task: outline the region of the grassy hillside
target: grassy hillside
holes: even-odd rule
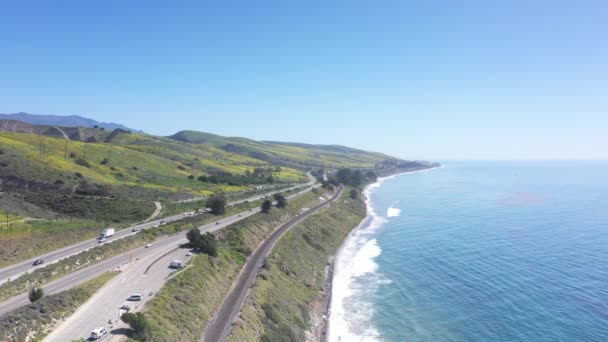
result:
[[[391,157],[378,153],[364,151],[337,145],[316,145],[263,141],[258,141],[242,138],[229,138],[203,132],[189,131],[181,131],[170,137],[175,140],[203,146],[212,146],[227,151],[281,165],[299,168],[320,168],[357,167],[371,167],[378,163],[391,158]]]
[[[302,207],[311,207],[318,203],[318,196],[324,193],[310,193],[291,201],[286,209],[273,208],[269,214],[258,214],[247,218],[218,233],[219,237],[219,254],[217,258],[212,258],[204,254],[196,255],[191,264],[167,282],[164,286],[146,306],[144,311],[150,326],[148,341],[198,341],[208,320],[221,303],[249,254],[278,226],[299,214]]]
[[[329,208],[323,210],[308,218],[290,230],[278,241],[257,278],[243,307],[240,318],[236,321],[228,341],[305,341],[305,333],[311,326],[310,308],[312,303],[323,289],[328,261],[348,234],[365,216],[365,205],[361,199],[354,200],[347,196],[348,189],[338,201]]]
[[[305,171],[319,168],[334,169],[345,167],[370,168],[391,158],[387,156],[344,147],[256,141],[243,138],[232,138],[194,131],[182,131],[170,137],[159,137],[134,133],[120,129],[110,131],[99,128],[65,127],[35,125],[0,119],[0,222],[10,222],[0,226],[0,253],[12,250],[13,245],[22,246],[29,239],[48,242],[48,246],[60,246],[79,238],[88,238],[102,226],[123,226],[146,219],[155,209],[154,201],[170,202],[174,200],[220,192],[237,193],[253,189],[258,185],[271,186],[307,181]],[[18,223],[22,219],[45,219],[36,223]],[[84,228],[88,233],[81,234]]]

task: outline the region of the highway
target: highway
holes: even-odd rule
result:
[[[204,334],[201,338],[201,342],[211,342],[226,341],[232,328],[232,324],[236,319],[246,298],[248,291],[253,285],[257,275],[265,260],[278,240],[290,229],[320,209],[329,205],[337,200],[341,196],[343,189],[341,185],[338,190],[331,198],[307,211],[303,214],[294,218],[277,229],[264,241],[260,245],[251,255],[247,260],[245,265],[240,272],[235,285],[227,296],[205,329]]]
[[[72,315],[42,341],[69,341],[81,338],[87,338],[92,330],[98,327],[106,327],[110,333],[101,340],[112,339],[111,331],[121,334],[126,325],[118,320],[120,307],[124,304],[130,305],[133,313],[142,310],[146,302],[154,297],[149,294],[154,294],[160,290],[173,270],[168,267],[169,263],[173,260],[189,261],[190,257],[186,257],[187,249],[179,248],[180,244],[187,242],[186,232],[183,232],[156,242],[149,248],[142,247],[132,252],[134,256],[130,264],[126,255],[118,256],[115,260],[104,267],[84,272],[78,271],[72,274],[79,281],[80,277],[89,279],[112,268],[120,267],[122,272],[105,285]],[[260,212],[260,208],[254,208],[234,215],[223,220],[218,224],[212,223],[200,227],[201,232],[213,232]],[[129,296],[136,293],[144,295],[142,301],[136,302],[126,302]],[[290,199],[302,195],[311,191],[312,186],[286,198]],[[76,284],[64,283],[63,291]],[[20,305],[28,303],[26,295]],[[1,303],[0,308],[0,315],[3,310]]]
[[[96,239],[90,239],[32,258],[0,269],[0,285],[9,280],[13,280],[23,274],[56,262],[67,257],[74,255],[99,245]],[[180,220],[187,217],[186,213],[179,214],[135,225],[119,231],[105,243],[108,243],[135,234],[132,229],[143,230],[158,226],[162,220],[167,223]],[[273,191],[268,193],[257,195],[252,197],[231,202],[227,205],[234,205],[243,203],[247,201],[255,201],[260,199],[267,195],[271,195],[277,192],[289,191],[305,185],[311,186],[316,181],[309,172],[307,175],[310,181],[305,184],[298,184],[292,187],[278,191]],[[44,260],[44,264],[37,266],[32,265],[34,261],[39,259]]]

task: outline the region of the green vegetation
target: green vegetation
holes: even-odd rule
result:
[[[0,261],[0,267],[6,266],[78,242],[84,239],[92,239],[97,236],[102,228],[108,226],[108,223],[85,220],[27,220],[29,221],[11,223],[8,227],[4,226],[0,226]]]
[[[41,288],[33,288],[29,291],[28,295],[30,302],[33,303],[42,298],[43,298],[44,294],[43,289]]]
[[[266,200],[262,203],[261,208],[261,212],[264,213],[269,213],[271,209],[272,205],[272,202],[270,200]]]
[[[191,247],[200,252],[208,255],[212,257],[218,257],[218,244],[214,234],[208,233],[202,234],[199,229],[194,228],[187,232],[187,238]]]
[[[8,211],[14,217],[69,221],[75,219],[86,221],[105,222],[106,226],[131,223],[143,220],[154,212],[154,201],[164,201],[167,205],[164,214],[176,213],[183,207],[195,209],[197,204],[168,204],[173,200],[189,197],[224,193],[229,199],[231,193],[242,193],[253,190],[257,186],[279,185],[306,181],[305,170],[322,168],[333,169],[342,167],[361,168],[372,168],[376,165],[391,167],[399,164],[387,156],[344,147],[254,141],[249,139],[223,137],[202,132],[184,131],[169,137],[158,137],[134,133],[119,129],[109,132],[99,128],[57,127],[29,125],[27,131],[35,134],[0,131],[0,213]],[[40,234],[47,238],[49,249],[75,242],[74,238],[90,239],[92,233],[83,234],[81,227],[67,224],[62,234]],[[6,234],[0,229],[0,253],[13,243],[22,246],[30,236],[24,235]],[[14,124],[4,128],[10,131],[22,126]],[[3,257],[0,263],[12,262]],[[21,256],[10,256],[11,261]],[[31,251],[22,255],[35,255]]]
[[[347,167],[370,167],[391,157],[382,154],[364,151],[336,145],[317,145],[261,141],[256,141],[243,138],[229,138],[203,132],[189,131],[181,131],[170,137],[172,139],[201,146],[213,146],[220,149],[265,161],[283,167],[303,168],[320,167],[328,168]]]
[[[20,342],[28,340],[29,335],[29,341],[40,341],[47,334],[49,329],[55,321],[68,317],[91,296],[117,273],[106,273],[69,290],[43,298],[31,304],[18,309],[1,318],[0,319],[0,334],[2,341]]]
[[[149,324],[146,320],[145,316],[142,312],[138,312],[134,313],[127,312],[121,316],[121,320],[126,323],[130,326],[132,330],[131,337],[138,341],[146,341],[149,334]]]
[[[282,193],[278,193],[273,196],[276,202],[277,202],[276,207],[281,209],[287,207],[287,201],[286,197],[281,194]]]
[[[293,228],[281,238],[266,261],[263,269],[258,276],[242,311],[241,318],[235,325],[230,336],[230,341],[304,341],[304,332],[311,327],[310,306],[323,290],[329,259],[336,251],[346,236],[365,217],[365,205],[361,199],[353,200],[344,196],[329,208],[323,210],[308,218]]]
[[[206,202],[206,207],[210,209],[211,209],[211,213],[215,215],[221,215],[225,213],[226,209],[227,202],[226,197],[222,194],[214,194],[209,197]]]
[[[147,340],[162,341],[172,340],[179,341],[197,341],[202,333],[204,327],[212,314],[221,303],[248,256],[271,231],[299,213],[301,207],[311,207],[318,202],[317,195],[310,193],[292,200],[293,205],[283,210],[276,210],[266,215],[254,215],[232,225],[228,228],[217,233],[219,240],[218,256],[214,258],[205,254],[197,255],[186,269],[180,272],[168,281],[165,285],[146,306],[144,313],[149,327]]]

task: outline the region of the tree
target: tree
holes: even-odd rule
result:
[[[206,203],[206,207],[210,208],[211,209],[211,213],[217,215],[222,215],[225,213],[226,203],[227,205],[226,197],[222,194],[214,194],[209,197]]]
[[[266,200],[262,203],[261,208],[261,212],[264,213],[269,213],[271,209],[272,205],[272,202],[270,200]]]
[[[279,208],[285,208],[287,205],[287,200],[282,194],[278,193],[276,194],[274,194],[274,198],[277,202],[277,205],[275,205]]]
[[[368,173],[366,175],[367,178],[370,179],[370,180],[375,182],[378,178],[378,176],[372,171],[368,171]]]
[[[201,234],[198,229],[194,228],[187,232],[187,238],[191,247],[201,252],[209,255],[213,257],[218,257],[218,245],[214,235],[210,233]]]
[[[191,247],[197,249],[199,245],[200,247],[201,235],[199,229],[195,228],[194,228],[187,232],[187,238]]]
[[[126,323],[134,330],[134,334],[132,337],[137,340],[143,341],[147,340],[149,332],[149,324],[146,319],[144,314],[141,312],[132,313],[128,312],[121,315],[121,320]]]
[[[218,256],[218,246],[217,241],[214,235],[208,232],[201,236],[201,240],[200,244],[199,249],[202,253],[208,254],[209,256],[216,257]]]
[[[350,191],[350,196],[352,200],[353,198],[353,200],[358,198],[358,193],[357,191],[353,189],[353,190]]]
[[[44,294],[43,289],[41,288],[32,288],[29,293],[29,299],[32,303],[42,298],[43,298]]]
[[[192,180],[196,177],[193,175],[189,175],[187,178],[191,180]]]

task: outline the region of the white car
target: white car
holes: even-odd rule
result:
[[[192,256],[192,252],[188,252],[187,251],[186,256]]]
[[[133,294],[126,300],[131,301],[141,301],[143,297],[141,294]]]
[[[105,238],[100,238],[98,242],[101,243],[103,243],[108,240]]]
[[[148,248],[152,246],[151,244],[147,244],[146,243],[145,248]]]
[[[107,329],[104,327],[98,327],[92,331],[89,338],[95,340],[99,339],[100,338],[107,333]]]

